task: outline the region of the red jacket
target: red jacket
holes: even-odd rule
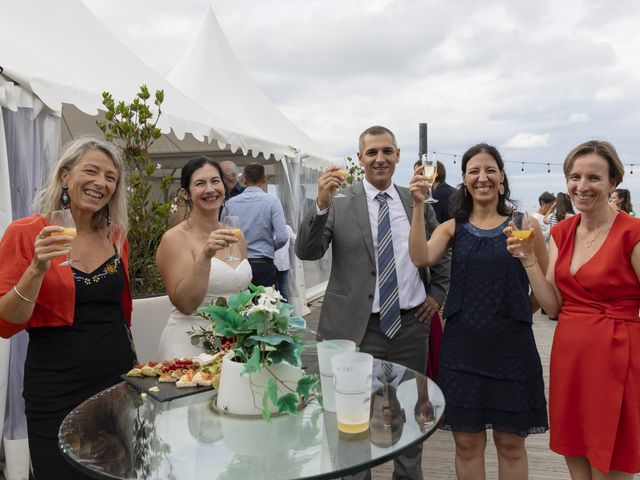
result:
[[[75,284],[71,268],[57,265],[64,259],[52,260],[52,267],[45,273],[31,318],[24,324],[13,324],[0,317],[0,337],[8,338],[26,328],[73,325],[75,302]],[[9,292],[17,283],[31,263],[34,255],[34,245],[37,234],[48,224],[42,216],[36,215],[14,221],[8,226],[0,244],[0,297]],[[121,254],[125,276],[125,287],[121,300],[122,308],[128,325],[131,325],[132,302],[128,272],[128,244],[125,240]]]

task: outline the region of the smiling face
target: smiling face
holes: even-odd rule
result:
[[[500,171],[498,164],[494,158],[489,154],[485,152],[480,152],[472,157],[467,163],[463,179],[464,186],[472,197],[474,202],[480,202],[484,203],[497,201],[499,196],[499,187],[504,179],[504,173]]]
[[[392,138],[388,133],[377,135],[372,135],[368,134],[364,136],[362,150],[358,154],[359,163],[364,169],[366,178],[368,182],[379,190],[384,190],[390,186],[396,165],[399,161],[400,150],[395,145]]]
[[[192,200],[194,209],[200,209],[204,211],[219,210],[224,202],[225,194],[224,186],[220,171],[214,166],[209,164],[205,164],[193,172],[190,180],[188,193],[183,190],[184,195]]]
[[[609,198],[614,189],[616,184],[615,180],[610,178],[608,162],[596,153],[590,153],[576,158],[567,175],[567,188],[572,202],[576,208],[582,212],[593,211],[602,208],[607,208]]]
[[[108,204],[118,184],[119,175],[113,160],[106,154],[99,150],[88,150],[75,164],[72,169],[63,171],[61,179],[67,186],[73,212],[81,212],[96,213]]]

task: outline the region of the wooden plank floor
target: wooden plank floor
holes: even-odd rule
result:
[[[534,480],[559,480],[570,479],[563,457],[552,452],[549,448],[549,432],[543,435],[530,435],[526,442],[529,460],[529,479]],[[454,444],[452,436],[449,432],[439,430],[425,442],[423,453],[423,468],[424,478],[440,480],[455,479],[454,454]],[[534,332],[543,367],[546,393],[548,397],[549,361],[551,345],[556,322],[550,320],[542,314],[537,314],[534,318]],[[489,431],[487,450],[485,456],[487,479],[498,479],[497,459]],[[374,468],[372,476],[374,480],[385,480],[391,478],[394,465],[390,462]],[[320,299],[310,305],[311,312],[306,317],[308,325],[316,330],[321,303]]]

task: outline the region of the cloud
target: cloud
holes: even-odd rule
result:
[[[588,113],[582,112],[578,113],[573,113],[569,115],[568,121],[571,123],[578,123],[585,122],[589,121],[591,117],[590,117]]]
[[[510,138],[506,141],[504,146],[508,148],[527,149],[543,147],[548,147],[551,143],[551,138],[550,134],[520,133]]]

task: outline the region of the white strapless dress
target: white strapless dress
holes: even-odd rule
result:
[[[185,315],[173,307],[159,342],[157,354],[158,361],[182,357],[190,358],[203,353],[201,349],[191,344],[191,338],[186,332],[192,329],[198,330],[200,326],[207,327],[210,322],[202,317],[195,315]],[[201,306],[207,306],[214,302],[220,297],[228,297],[246,289],[252,277],[251,266],[245,258],[235,269],[215,256],[212,260],[209,282],[209,287]]]

